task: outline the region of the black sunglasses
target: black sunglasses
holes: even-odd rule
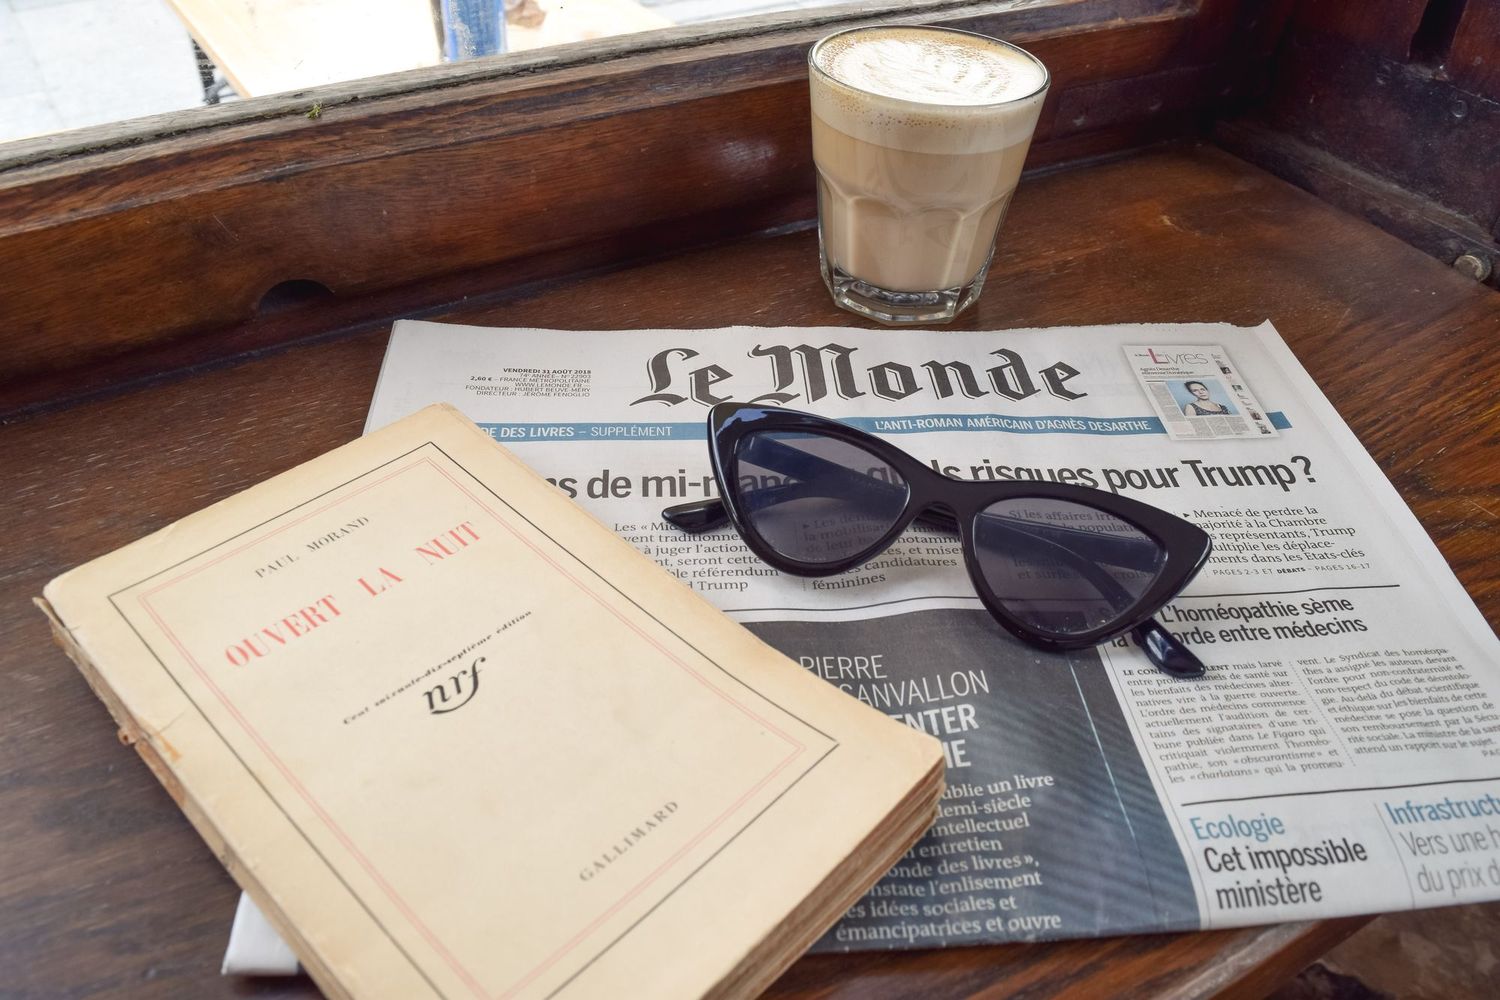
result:
[[[1200,660],[1151,617],[1192,579],[1210,556],[1211,539],[1199,526],[1145,503],[1091,488],[1045,481],[960,481],[944,475],[879,438],[833,420],[793,410],[730,402],[714,405],[708,416],[710,455],[721,497],[666,508],[662,516],[679,529],[698,534],[732,522],[751,550],[772,567],[799,576],[830,576],[852,568],[883,552],[912,521],[959,536],[969,576],[984,606],[1011,634],[1041,649],[1060,651],[1088,647],[1130,633],[1158,668],[1175,676],[1200,676],[1206,671]]]

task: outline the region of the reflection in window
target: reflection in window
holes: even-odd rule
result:
[[[844,0],[171,0],[0,0],[0,141],[9,140],[439,65],[446,62],[626,35],[683,24],[830,5]],[[310,100],[309,117],[320,113]]]

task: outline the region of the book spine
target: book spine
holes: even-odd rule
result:
[[[116,725],[121,745],[133,747],[237,885],[249,894],[283,939],[291,945],[303,967],[326,997],[345,1000],[352,996],[295,930],[246,866],[242,864],[208,816],[185,791],[168,762],[176,753],[159,733],[154,740],[149,730],[136,719],[101,676],[90,655],[43,596],[32,599],[48,619],[54,640],[75,664],[93,692],[105,705]]]

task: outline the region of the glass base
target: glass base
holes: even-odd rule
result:
[[[820,265],[824,280],[836,304],[847,310],[887,325],[941,324],[949,322],[974,302],[981,293],[990,263],[988,257],[972,280],[958,287],[917,292],[889,290],[875,286],[848,273],[829,261],[820,244]]]

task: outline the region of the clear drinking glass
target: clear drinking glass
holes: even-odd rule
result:
[[[1011,44],[979,34],[938,27],[885,25],[851,29],[824,37],[809,52],[813,153],[818,179],[820,265],[824,279],[838,306],[881,322],[894,325],[947,322],[976,300],[982,289],[998,232],[1014,191],[1050,81],[1047,70],[1034,56]]]

